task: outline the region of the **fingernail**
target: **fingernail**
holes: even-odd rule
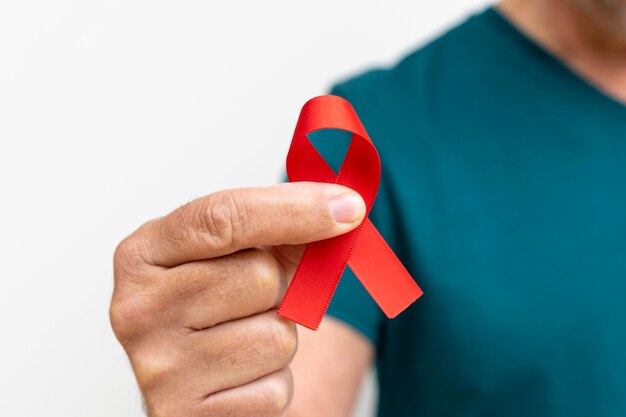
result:
[[[335,221],[339,223],[353,223],[360,220],[363,216],[365,211],[365,206],[362,198],[357,193],[346,193],[348,194],[343,194],[334,199],[329,202],[329,209]]]

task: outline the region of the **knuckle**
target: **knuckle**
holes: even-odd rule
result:
[[[114,333],[122,345],[126,344],[137,335],[144,330],[152,312],[151,301],[145,297],[137,294],[127,294],[123,295],[115,294],[109,308],[110,322]]]
[[[200,218],[198,222],[202,227],[210,242],[216,250],[223,250],[235,246],[242,237],[247,220],[249,217],[250,208],[244,199],[240,197],[236,191],[224,191],[224,192],[213,194],[206,199],[205,203],[198,214]]]
[[[268,381],[267,394],[265,397],[266,405],[269,415],[274,416],[281,416],[288,408],[292,399],[293,386],[291,372],[288,368],[279,373]]]
[[[166,349],[161,346],[151,346],[145,346],[132,354],[130,358],[138,385],[144,394],[149,395],[157,387],[161,385],[168,379],[175,375],[177,370],[180,366],[180,361],[175,350],[171,349]],[[167,403],[159,403],[157,404],[151,404],[157,408],[161,409]],[[155,406],[160,404],[160,408]]]
[[[114,270],[116,278],[127,273],[131,273],[140,269],[146,263],[144,255],[144,245],[139,239],[132,235],[131,235],[120,242],[117,246],[114,253]]]
[[[272,330],[267,333],[267,344],[271,347],[277,358],[284,366],[288,365],[293,358],[297,350],[297,334],[295,324],[288,320],[278,317],[274,317],[274,325],[272,326]]]
[[[258,249],[253,252],[249,266],[251,270],[249,272],[251,280],[255,283],[255,287],[259,294],[265,295],[267,299],[266,309],[270,308],[276,303],[280,293],[282,277],[284,275],[280,264],[272,254],[265,250]]]

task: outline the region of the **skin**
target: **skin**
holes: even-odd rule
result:
[[[110,308],[110,318],[114,332],[128,355],[150,417],[240,416],[345,417],[349,415],[362,379],[375,354],[374,346],[356,331],[336,320],[325,318],[317,333],[300,328],[276,315],[276,311],[301,257],[306,243],[346,233],[360,223],[365,211],[363,201],[352,190],[333,184],[295,183],[271,187],[227,190],[198,199],[163,217],[148,222],[120,243],[114,257],[115,286]],[[609,96],[626,104],[626,0],[506,0],[497,7],[514,24],[560,59],[575,72]]]
[[[356,192],[335,184],[297,183],[276,186],[222,191],[194,201],[163,217],[146,223],[119,245],[114,256],[115,285],[110,310],[111,323],[116,336],[126,351],[143,396],[146,410],[151,417],[200,416],[281,416],[286,414],[293,392],[292,376],[289,366],[298,346],[295,324],[275,314],[303,252],[305,243],[329,238],[350,231],[362,221],[365,211],[363,200]],[[345,355],[350,349],[342,343],[357,338],[344,328],[344,336],[332,343]],[[340,374],[353,372],[353,367],[349,366]],[[303,351],[308,352],[311,346],[308,342]]]
[[[573,71],[608,96],[626,105],[626,0],[505,0],[497,7],[514,25],[556,56]]]

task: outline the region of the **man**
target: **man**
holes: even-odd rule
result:
[[[626,411],[626,197],[626,3],[622,0],[508,0],[475,16],[390,69],[371,72],[337,86],[333,92],[351,100],[382,156],[383,178],[371,218],[425,291],[425,295],[396,319],[387,321],[350,271],[345,272],[324,322],[316,333],[300,329],[297,355],[295,326],[275,314],[305,244],[344,233],[360,224],[365,210],[359,195],[338,185],[304,183],[220,192],[193,202],[164,217],[147,223],[120,244],[115,257],[116,285],[111,307],[112,326],[129,356],[150,416],[348,416],[365,369],[375,360],[380,387],[379,416],[623,416]],[[317,146],[334,164],[341,155],[323,138]]]

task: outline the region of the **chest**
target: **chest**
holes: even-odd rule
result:
[[[590,142],[575,143],[567,147],[560,141],[512,144],[505,149],[495,142],[445,152],[437,167],[437,190],[426,208],[409,193],[404,196],[406,248],[415,248],[408,257],[412,270],[416,271],[425,295],[405,316],[387,324],[388,344],[403,344],[399,358],[380,358],[400,367],[410,364],[413,374],[429,381],[427,387],[421,379],[412,382],[418,391],[432,395],[438,390],[445,392],[462,407],[480,407],[499,402],[536,415],[551,415],[554,407],[564,412],[579,412],[587,407],[590,413],[604,405],[623,401],[626,384],[626,232],[626,149],[616,149]],[[425,225],[412,211],[428,210],[429,225]],[[575,402],[567,401],[573,395],[581,397]]]

